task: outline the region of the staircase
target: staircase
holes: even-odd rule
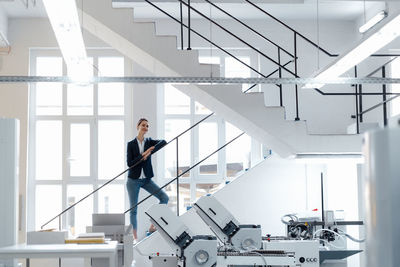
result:
[[[327,153],[361,153],[361,137],[357,135],[314,135],[308,133],[306,121],[285,121],[285,109],[281,107],[266,107],[264,103],[264,96],[259,93],[242,94],[241,85],[176,85],[177,88],[216,113],[251,136],[264,143],[281,156],[286,157],[298,154]],[[160,36],[156,35],[154,23],[134,22],[132,9],[113,9],[110,1],[84,0],[84,10],[78,12],[82,17],[83,26],[86,30],[141,66],[154,76],[210,77],[219,77],[219,66],[198,63],[198,52],[194,50],[177,50],[177,36]],[[78,7],[82,6],[78,2]]]

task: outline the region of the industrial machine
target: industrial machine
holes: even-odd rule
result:
[[[238,266],[296,266],[293,253],[282,251],[284,250],[265,250],[261,249],[261,243],[257,242],[260,246],[256,248],[257,240],[261,241],[261,235],[257,238],[253,232],[258,231],[257,228],[247,228],[256,230],[249,231],[244,230],[242,234],[236,236],[240,231],[233,222],[229,223],[223,233],[219,238],[223,236],[231,236],[229,240],[239,245],[242,249],[226,244],[219,246],[215,236],[200,235],[194,235],[190,230],[166,205],[160,204],[154,204],[146,213],[163,238],[175,249],[176,253],[172,255],[161,255],[155,254],[150,256],[154,267],[169,266],[189,267]],[[232,235],[233,231],[237,234]],[[248,232],[249,235],[244,234]]]
[[[262,237],[261,229],[260,225],[241,225],[227,209],[213,196],[202,196],[193,206],[198,214],[225,246],[230,246],[236,251],[246,250],[271,251],[281,251],[285,253],[290,254],[293,258],[295,266],[319,266],[319,243],[315,240],[305,240],[281,237],[280,238],[267,236]]]
[[[261,229],[260,225],[241,225],[223,205],[212,196],[203,196],[194,205],[195,210],[202,219],[210,228],[223,244],[230,244],[235,248],[244,250],[255,249],[262,249],[261,238]]]

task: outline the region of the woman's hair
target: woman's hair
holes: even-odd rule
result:
[[[148,122],[149,121],[145,118],[140,118],[137,124],[137,127],[144,121]]]

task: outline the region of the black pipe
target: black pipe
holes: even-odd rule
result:
[[[322,212],[321,216],[322,222],[323,223],[322,227],[324,230],[325,226],[325,216],[324,211],[325,213],[324,206],[324,194],[323,179],[323,175],[322,171],[320,175],[321,185],[321,214]]]
[[[295,59],[294,57],[295,63],[295,76],[298,77],[297,74],[297,32],[294,32],[294,51]],[[299,115],[299,103],[298,90],[298,86],[296,83],[295,87],[296,105],[296,114],[295,121],[299,121],[300,120]]]
[[[362,92],[362,84],[360,84],[359,87],[359,96],[358,94],[359,102],[359,115],[360,121],[362,124],[363,120],[363,100],[362,95],[363,97]]]
[[[355,109],[356,113],[355,119],[356,117],[356,133],[359,134],[360,132],[359,118],[358,111],[359,107],[358,98],[356,95],[355,99],[356,101],[356,105]],[[357,66],[354,66],[354,73],[356,79],[358,75]],[[355,88],[355,92],[358,93],[358,86],[356,83]]]
[[[191,50],[191,29],[190,31],[191,27],[191,13],[190,0],[188,0],[188,46],[187,50]]]
[[[182,8],[183,10],[182,2],[180,2],[180,23],[181,29],[180,34],[181,32],[181,47],[182,51],[184,49],[183,38],[183,12]]]
[[[356,133],[359,134],[360,132],[359,117],[358,109],[359,107],[358,102],[358,98],[357,96],[355,97],[356,103],[355,109],[356,111],[356,117],[355,115],[356,123]],[[358,91],[358,85],[355,85],[355,90],[357,94]]]
[[[386,84],[384,84],[382,85],[383,101],[383,122],[385,127],[386,127],[388,123],[387,112],[386,95]],[[386,66],[382,67],[382,78],[386,78]]]
[[[177,137],[176,142],[176,152],[177,168],[177,174],[176,172],[177,178],[176,180],[177,184],[177,216],[179,216],[179,176],[178,178],[179,172],[179,149],[178,140],[179,140]]]
[[[279,84],[279,88],[280,100],[280,106],[283,107],[283,99],[282,84]],[[281,61],[280,48],[278,48],[278,59],[279,65],[281,64]],[[281,68],[279,67],[279,78],[282,78],[282,75]]]

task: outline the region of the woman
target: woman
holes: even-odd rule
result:
[[[127,146],[127,164],[130,168],[137,163],[139,164],[128,171],[127,187],[130,203],[130,207],[137,206],[140,188],[144,189],[151,194],[155,193],[154,197],[158,198],[161,204],[167,204],[169,199],[166,193],[162,190],[160,190],[159,186],[153,182],[151,178],[154,176],[151,161],[151,154],[154,153],[166,144],[165,140],[154,140],[150,138],[145,138],[144,136],[148,131],[149,126],[147,119],[141,118],[137,124],[138,133],[136,138],[129,142]],[[130,211],[130,220],[133,227],[133,234],[135,241],[137,238],[137,207],[136,207]],[[152,233],[155,229],[152,224],[149,230]]]

